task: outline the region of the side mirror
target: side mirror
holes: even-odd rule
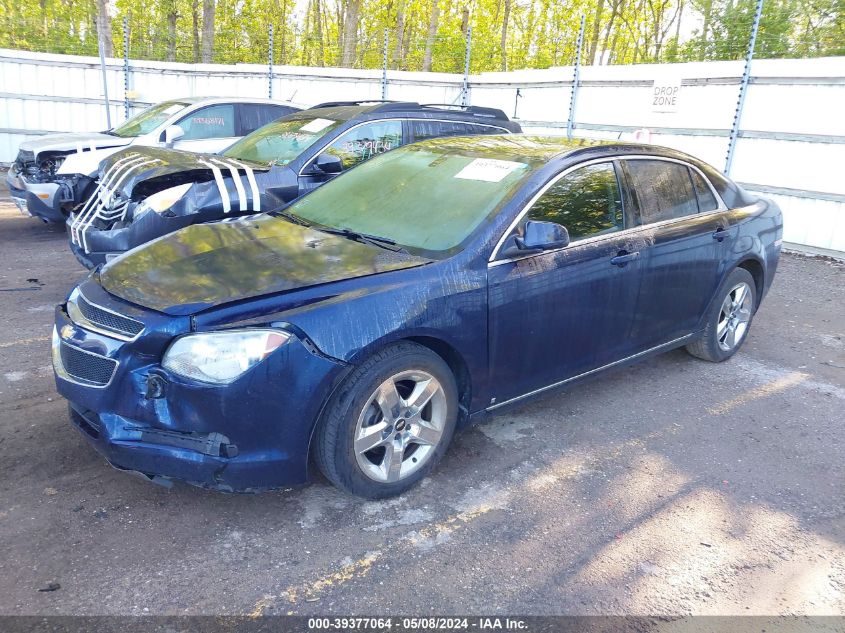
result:
[[[342,161],[338,156],[325,152],[318,156],[313,165],[320,171],[327,174],[335,174],[339,173],[343,170]]]
[[[516,247],[521,251],[541,251],[565,247],[569,244],[570,240],[567,229],[563,226],[554,222],[536,221],[527,221],[524,227],[523,236],[516,236],[515,241]]]
[[[166,146],[171,147],[177,140],[181,138],[185,135],[185,131],[181,126],[177,125],[172,125],[167,127],[164,131],[164,138]]]

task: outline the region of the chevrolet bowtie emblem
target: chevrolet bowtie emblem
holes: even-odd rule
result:
[[[60,331],[60,335],[62,339],[68,339],[73,337],[76,332],[75,328],[71,324],[67,324],[62,327]]]

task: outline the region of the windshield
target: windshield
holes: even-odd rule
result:
[[[248,135],[228,148],[222,155],[231,158],[268,164],[286,165],[300,155],[303,151],[340,124],[341,121],[313,117],[309,118],[298,117],[294,119],[283,118],[265,126]]]
[[[113,135],[124,137],[137,137],[152,132],[175,114],[186,108],[190,104],[182,102],[168,101],[152,106],[133,116],[120,125],[110,130]]]
[[[528,163],[493,158],[497,151],[487,151],[475,140],[462,141],[452,138],[446,146],[412,145],[382,155],[364,163],[292,204],[285,211],[309,222],[336,228],[342,228],[391,240],[409,250],[437,257],[447,256],[457,249],[485,219],[493,215],[514,192],[532,170]]]

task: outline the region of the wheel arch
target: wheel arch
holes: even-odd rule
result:
[[[740,268],[744,269],[750,273],[755,283],[755,312],[761,301],[764,293],[765,285],[765,271],[763,263],[755,257],[746,257],[737,264],[735,268]]]
[[[472,396],[472,380],[468,364],[461,353],[453,346],[444,340],[436,337],[420,335],[399,339],[416,343],[428,349],[444,360],[452,372],[458,389],[458,400],[459,404],[458,425],[465,423],[470,409],[470,404]]]

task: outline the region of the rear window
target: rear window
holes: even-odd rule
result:
[[[628,160],[626,163],[634,195],[638,201],[642,224],[649,224],[684,217],[698,212],[698,200],[691,181],[688,168],[682,164],[658,160]]]
[[[712,211],[718,209],[718,203],[711,189],[704,180],[704,178],[696,171],[691,169],[690,172],[698,199],[699,207],[700,212]]]

